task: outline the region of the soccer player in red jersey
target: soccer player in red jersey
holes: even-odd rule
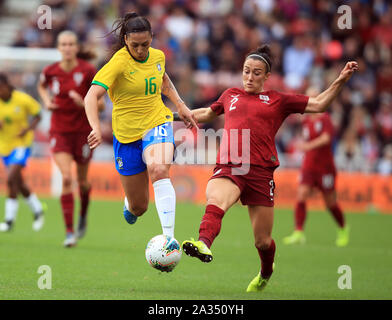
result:
[[[332,142],[334,135],[334,128],[328,112],[319,114],[313,114],[306,116],[303,122],[303,134],[305,141],[299,147],[305,154],[300,175],[300,179],[295,210],[295,230],[291,235],[284,238],[283,241],[286,244],[303,244],[306,240],[304,232],[304,224],[307,216],[306,205],[306,200],[310,195],[313,188],[319,189],[323,196],[325,204],[338,225],[336,245],[342,247],[348,245],[349,235],[349,227],[345,225],[345,221],[342,210],[337,202],[335,186],[336,180],[336,168],[334,162],[332,147]],[[311,88],[307,91],[313,91],[317,89]]]
[[[274,187],[273,172],[279,166],[279,162],[274,140],[276,133],[286,117],[293,113],[317,113],[324,112],[358,67],[357,62],[348,62],[345,66],[336,80],[323,92],[316,97],[312,97],[296,94],[285,94],[273,90],[263,91],[264,83],[271,74],[272,60],[269,46],[263,46],[247,55],[243,67],[243,89],[231,88],[225,91],[216,102],[207,108],[197,109],[193,111],[195,117],[198,122],[209,122],[215,119],[219,114],[225,114],[225,123],[224,127],[227,137],[222,140],[214,173],[209,181],[206,189],[207,203],[206,209],[199,228],[199,237],[198,241],[191,239],[183,242],[183,249],[186,254],[198,258],[204,262],[209,262],[213,259],[210,247],[220,231],[223,217],[226,211],[240,199],[243,205],[247,205],[255,240],[255,244],[261,261],[261,270],[248,286],[247,292],[259,291],[264,288],[272,274],[275,251],[275,243],[271,236],[273,223]]]
[[[50,132],[50,142],[54,160],[62,175],[62,191],[60,200],[66,229],[66,238],[64,242],[64,247],[71,247],[76,245],[76,239],[84,236],[86,230],[88,209],[91,186],[87,179],[88,168],[92,153],[87,143],[87,137],[91,129],[84,110],[84,97],[89,89],[92,80],[96,72],[95,67],[86,61],[94,57],[93,53],[81,50],[76,34],[67,30],[59,34],[57,40],[57,47],[61,55],[61,60],[44,68],[37,89],[46,108],[52,112]],[[77,165],[77,177],[81,202],[80,216],[77,235],[74,234],[73,220],[74,208],[74,199],[72,189],[72,176],[71,172],[73,160]],[[101,110],[104,103],[101,102]]]

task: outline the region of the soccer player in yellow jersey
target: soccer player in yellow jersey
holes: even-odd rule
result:
[[[148,20],[135,13],[128,13],[124,18],[119,20],[117,26],[112,32],[119,30],[119,40],[116,52],[108,63],[99,70],[92,81],[92,85],[85,98],[85,110],[92,130],[88,138],[90,148],[95,149],[102,141],[101,132],[98,114],[98,101],[108,89],[109,96],[113,103],[112,121],[115,162],[125,193],[124,216],[128,223],[132,224],[147,210],[149,201],[148,182],[150,177],[154,190],[156,206],[161,223],[163,233],[168,236],[174,236],[175,212],[176,195],[169,176],[170,165],[173,159],[174,149],[174,141],[172,124],[173,114],[164,104],[161,97],[161,93],[168,97],[175,105],[179,116],[189,128],[197,126],[191,112],[179,96],[174,86],[165,71],[165,57],[162,51],[150,47],[152,40],[151,26]]]
[[[5,74],[0,74],[0,154],[7,169],[7,177],[8,193],[5,205],[5,222],[0,223],[0,232],[8,231],[12,228],[19,206],[17,198],[18,194],[21,193],[34,214],[33,230],[38,231],[42,228],[44,222],[42,205],[35,194],[31,192],[25,183],[22,174],[22,170],[25,165],[30,154],[30,150],[33,139],[33,131],[41,119],[40,114],[40,106],[37,101],[27,94],[16,90],[11,86]],[[29,123],[29,116],[33,119]]]

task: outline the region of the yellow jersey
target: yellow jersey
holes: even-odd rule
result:
[[[8,156],[16,147],[30,147],[33,141],[34,136],[33,131],[30,131],[22,137],[18,137],[18,134],[29,126],[29,116],[34,116],[39,114],[41,110],[40,104],[33,98],[29,95],[21,91],[13,90],[10,98],[7,102],[0,99],[0,121],[2,125],[0,127],[0,156]]]
[[[137,61],[130,54],[125,46],[114,54],[110,61],[99,70],[93,79],[92,84],[99,85],[106,89],[113,104],[112,119],[112,126],[114,134],[118,141],[122,143],[130,143],[142,138],[145,133],[155,127],[173,119],[172,112],[164,105],[161,95],[161,89],[164,73],[165,75],[165,55],[161,50],[155,49],[150,47],[146,61]]]

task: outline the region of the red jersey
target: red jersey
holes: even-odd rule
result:
[[[334,134],[334,130],[332,122],[330,117],[328,113],[324,113],[318,117],[314,119],[310,117],[306,117],[303,122],[303,136],[306,141],[310,141],[320,136],[325,132],[329,134],[330,138],[330,142],[327,144],[317,148],[310,150],[305,153],[302,169],[303,171],[322,172],[335,172],[335,168],[333,155],[332,148],[332,141]]]
[[[241,89],[235,88],[230,88],[223,93],[218,100],[209,107],[218,115],[225,113],[224,135],[222,139],[217,159],[217,164],[225,164],[230,163],[237,164],[241,163],[262,166],[267,168],[271,167],[276,168],[279,164],[278,156],[275,144],[275,135],[286,117],[292,113],[303,113],[307,105],[309,97],[296,94],[285,94],[272,90],[263,92],[256,94],[250,94]]]
[[[89,132],[91,129],[86,116],[84,108],[77,105],[74,102],[69,96],[69,91],[74,90],[84,98],[90,87],[91,82],[95,76],[96,70],[94,66],[82,59],[78,59],[77,67],[68,72],[64,71],[60,66],[59,62],[55,63],[44,68],[41,74],[41,79],[40,79],[44,86],[49,86],[54,97],[53,102],[58,105],[58,109],[52,111],[51,124],[50,133],[64,133]]]

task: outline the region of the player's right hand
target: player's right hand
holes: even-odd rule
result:
[[[87,138],[90,149],[92,149],[92,150],[99,146],[102,142],[102,135],[100,131],[101,130],[93,129],[88,136],[88,138]]]
[[[358,70],[358,63],[355,61],[348,61],[340,74],[340,78],[341,78],[346,82],[350,79],[354,72]]]

